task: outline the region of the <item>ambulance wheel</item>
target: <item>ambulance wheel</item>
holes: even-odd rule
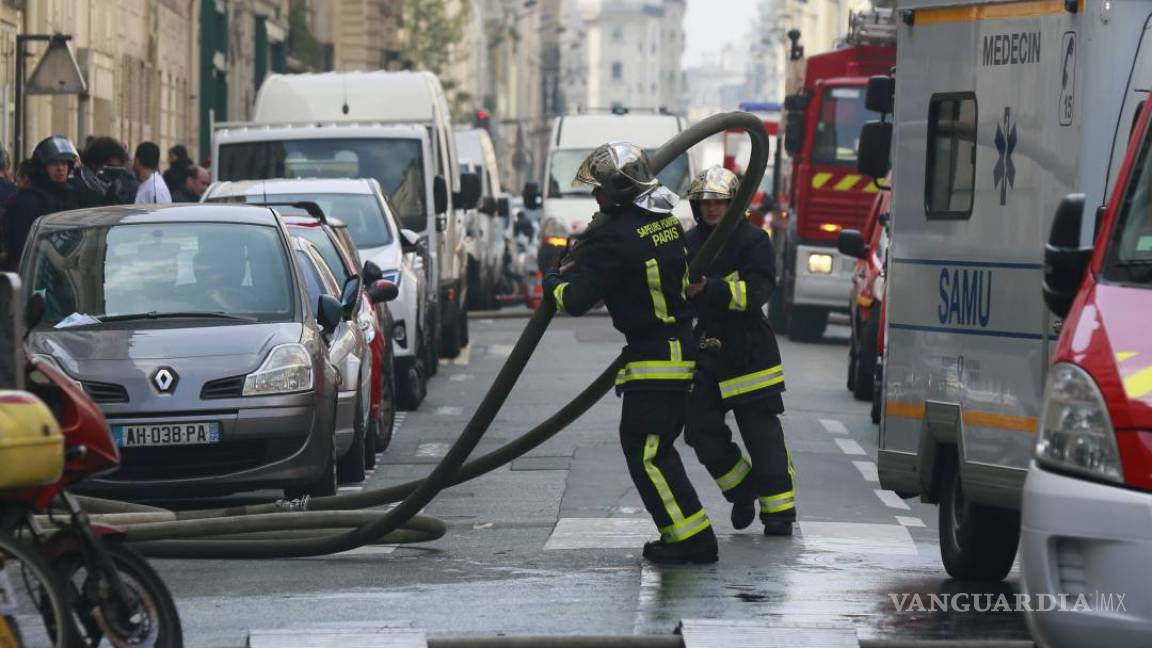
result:
[[[793,306],[788,314],[788,335],[790,340],[797,342],[805,342],[818,341],[823,337],[828,321],[829,312],[824,308],[805,306]]]
[[[859,340],[854,364],[853,393],[856,400],[867,401],[873,399],[873,383],[877,357],[876,351],[878,331],[878,319],[879,313],[873,313],[871,318],[863,327],[862,336]]]
[[[1011,570],[1016,555],[1020,528],[1019,514],[1013,511],[975,504],[965,498],[955,455],[950,455],[943,460],[939,517],[939,537],[942,560],[948,574],[954,578],[966,580],[1002,581]]]

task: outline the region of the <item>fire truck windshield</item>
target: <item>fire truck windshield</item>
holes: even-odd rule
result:
[[[812,150],[812,163],[820,165],[839,165],[852,166],[856,164],[861,126],[868,121],[879,118],[879,114],[866,109],[864,103],[864,87],[832,87],[823,94]]]

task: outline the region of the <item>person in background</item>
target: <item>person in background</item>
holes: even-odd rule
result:
[[[184,168],[182,184],[172,192],[172,199],[174,203],[190,203],[199,202],[209,184],[209,175],[206,169],[193,165]]]
[[[12,172],[10,159],[2,147],[0,147],[0,204],[5,204],[11,196],[15,194],[17,187],[12,181]]]
[[[184,183],[186,169],[194,164],[190,158],[186,147],[180,144],[172,146],[169,150],[167,158],[168,166],[167,170],[163,174],[164,183],[168,186],[170,193],[174,193]]]
[[[64,136],[53,136],[41,141],[33,152],[34,165],[29,186],[17,192],[4,218],[3,237],[5,256],[4,267],[5,271],[17,271],[25,242],[32,226],[37,219],[44,215],[76,208],[78,206],[73,188],[69,183],[69,177],[78,162],[78,155],[73,144]]]
[[[170,193],[159,172],[160,150],[154,142],[143,142],[137,146],[135,154],[134,168],[140,184],[135,200],[135,204],[168,204],[172,202]]]
[[[124,144],[112,137],[94,137],[81,155],[84,166],[93,170],[108,187],[107,204],[134,204],[139,187],[139,181],[130,165],[131,159]]]

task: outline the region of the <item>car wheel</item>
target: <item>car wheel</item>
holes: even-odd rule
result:
[[[943,460],[940,504],[939,509],[939,538],[942,560],[948,574],[957,579],[989,581],[1002,581],[1010,571],[1016,555],[1020,528],[1019,515],[1013,511],[979,505],[966,500],[955,455],[950,455]]]
[[[394,372],[394,361],[390,358],[386,367],[382,374],[382,391],[379,417],[377,423],[375,448],[378,453],[383,452],[388,448],[393,437],[393,431],[397,406],[396,397],[396,380]]]
[[[397,364],[398,376],[397,406],[402,410],[409,411],[417,409],[426,396],[426,379],[424,375],[424,363],[421,358],[413,356],[405,359]]]
[[[467,318],[467,313],[462,303],[450,307],[453,311],[453,317],[448,319],[447,325],[442,332],[442,344],[438,356],[449,359],[455,358],[460,354],[463,344],[461,337],[462,329],[459,318]]]
[[[869,320],[864,326],[855,363],[853,396],[858,400],[865,401],[871,400],[874,396],[873,385],[877,356],[876,348],[877,344],[879,312],[874,312]]]
[[[485,296],[481,279],[480,263],[475,259],[469,256],[467,262],[467,275],[468,295],[467,302],[471,308],[480,309],[484,307],[481,302],[484,300]]]
[[[421,338],[425,354],[424,358],[425,370],[424,374],[426,378],[431,378],[438,373],[442,331],[443,312],[438,304],[436,313],[432,317]]]
[[[849,354],[847,376],[847,389],[854,392],[855,386],[855,380],[857,356],[856,345],[856,338],[854,325],[850,324],[851,331],[849,345]]]
[[[306,495],[310,497],[324,497],[336,495],[338,489],[337,476],[337,459],[335,453],[335,442],[333,438],[323,473],[314,481],[301,487],[285,489],[285,495],[287,499],[299,499]]]
[[[369,425],[364,436],[364,460],[363,465],[365,470],[371,470],[376,467],[377,459],[377,448],[378,430],[380,423],[380,416],[371,416]]]
[[[339,483],[361,483],[365,478],[365,442],[367,422],[365,417],[358,415],[358,422],[354,424],[355,435],[351,446],[339,460],[337,466],[337,478]],[[359,403],[356,408],[359,410]]]

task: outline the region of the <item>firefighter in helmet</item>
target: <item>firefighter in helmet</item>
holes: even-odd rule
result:
[[[625,335],[624,365],[616,377],[616,392],[623,397],[620,438],[630,476],[661,534],[659,540],[645,544],[643,556],[654,563],[709,563],[718,560],[716,536],[673,444],[684,426],[686,395],[691,386],[695,362],[690,309],[686,301],[687,269],[684,233],[672,211],[679,197],[658,183],[643,149],[625,142],[613,142],[596,148],[580,167],[573,186],[590,185],[600,208],[587,230],[576,239],[570,257],[559,270],[551,271],[544,280],[545,297],[554,300],[557,310],[578,317],[603,300],[615,328]]]
[[[748,527],[755,518],[757,500],[765,535],[791,535],[796,515],[792,466],[779,417],[783,410],[784,373],[776,339],[762,311],[775,286],[774,251],[768,234],[741,218],[717,257],[698,282],[691,284],[687,291],[698,318],[695,333],[700,351],[694,385],[690,394],[685,438],[732,505],[731,521],[738,530]],[[721,167],[711,167],[694,179],[688,195],[698,227],[687,234],[689,257],[694,257],[726,212],[741,183],[735,174]],[[725,423],[725,414],[732,410],[749,457],[744,456]]]
[[[20,190],[15,196],[4,217],[3,232],[4,251],[6,255],[4,269],[13,272],[18,271],[20,260],[26,239],[35,221],[43,215],[79,208],[76,193],[68,180],[80,157],[73,144],[64,136],[52,136],[41,141],[34,149],[31,159],[35,161],[35,168],[29,188]]]

